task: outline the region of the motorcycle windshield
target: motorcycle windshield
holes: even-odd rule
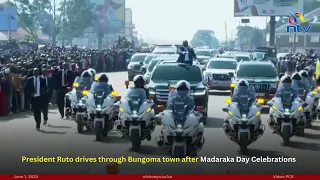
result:
[[[177,121],[185,121],[187,117],[194,108],[194,102],[192,102],[194,98],[193,98],[189,92],[190,91],[171,91],[170,96],[170,104],[172,104],[172,114],[173,118]]]
[[[306,86],[299,80],[292,80],[292,88],[296,89],[297,90],[300,97],[303,96],[307,95],[306,94],[306,90],[307,92]]]
[[[255,89],[254,87],[249,85],[250,86],[241,86],[237,85],[234,91],[235,92],[234,96],[237,100],[239,110],[241,114],[246,114],[246,116],[249,112],[250,107],[251,107],[255,100]]]
[[[92,84],[92,80],[89,78],[84,78],[78,77],[76,78],[74,83],[77,83],[78,85],[78,87],[75,87],[77,94],[78,99],[82,98],[83,96],[82,92],[85,90],[90,90]]]
[[[238,107],[241,114],[243,114],[247,115],[249,112],[249,110],[251,106],[250,101],[250,97],[246,95],[243,95],[239,97],[238,103]]]
[[[140,88],[129,88],[126,92],[126,96],[125,103],[127,103],[130,108],[130,112],[128,112],[126,113],[133,114],[140,114],[145,111],[141,109],[140,110],[141,105],[147,100],[146,91],[144,89]]]
[[[102,104],[104,100],[111,92],[110,85],[108,83],[104,82],[94,82],[91,87],[90,92],[90,94],[92,94],[94,98],[96,106],[97,105],[102,105]]]
[[[281,100],[283,104],[284,109],[290,109],[293,101],[295,99],[293,99],[291,91],[284,91],[281,97]]]

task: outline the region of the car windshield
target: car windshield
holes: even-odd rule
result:
[[[151,61],[151,62],[148,67],[148,72],[152,72],[154,68],[159,61],[160,60],[155,60]]]
[[[218,50],[213,50],[212,53],[212,55],[215,55],[219,53]]]
[[[254,54],[254,58],[261,59],[263,59],[265,54],[267,53],[257,52],[255,53]]]
[[[166,51],[160,51],[152,52],[155,54],[177,54],[174,52],[170,52],[170,50]]]
[[[174,81],[185,80],[189,82],[201,82],[202,80],[202,71],[198,66],[194,66],[178,65],[180,66],[172,65],[163,65],[159,66],[155,66],[157,67],[154,71],[151,79],[153,80],[151,81],[157,82],[166,81],[164,82],[170,81]]]
[[[207,68],[210,69],[236,69],[237,65],[238,64],[234,61],[223,61],[217,60],[214,60],[210,61]]]
[[[143,62],[146,56],[147,55],[134,55],[131,60],[131,62]]]
[[[250,61],[250,58],[246,56],[236,56],[237,62],[244,61]]]
[[[199,56],[211,56],[211,52],[209,51],[203,51],[199,50],[201,51],[196,51],[196,55]]]
[[[157,56],[153,55],[149,56],[151,55],[147,56],[146,57],[144,61],[144,65],[145,63],[146,65],[150,63],[151,60],[155,57]]]
[[[240,66],[237,72],[237,78],[254,77],[268,77],[272,78],[277,77],[277,72],[275,67],[271,65],[255,65],[249,64],[251,65],[240,65]]]

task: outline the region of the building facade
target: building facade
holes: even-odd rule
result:
[[[276,29],[276,35],[275,39],[276,45],[278,52],[305,52],[306,49],[313,49],[317,52],[320,53],[320,33],[319,29],[320,25],[319,21],[320,13],[320,8],[318,8],[304,15],[306,19],[314,19],[310,21],[312,22],[307,24],[308,27],[309,25],[313,26],[308,33],[302,33],[286,32],[287,28],[287,24],[282,25]]]

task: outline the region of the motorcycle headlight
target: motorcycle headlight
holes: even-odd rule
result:
[[[151,108],[150,107],[145,111],[149,113],[150,111],[151,113]]]
[[[276,106],[272,106],[272,109],[277,110]]]
[[[96,111],[97,113],[101,113],[102,111],[102,109],[101,108],[97,108]]]
[[[255,113],[257,114],[256,115],[257,117],[260,116],[261,112],[259,111]]]
[[[123,108],[119,108],[119,110],[122,114],[124,112]]]
[[[302,111],[303,109],[302,105],[301,107],[300,105],[298,108],[298,111]]]
[[[311,92],[313,95],[317,94],[317,91],[314,90]]]
[[[232,111],[228,111],[228,113],[231,117],[233,115]]]
[[[236,87],[236,83],[231,83],[230,86],[231,88],[235,88]]]

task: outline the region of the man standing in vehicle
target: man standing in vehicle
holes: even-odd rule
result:
[[[196,56],[196,55],[193,49],[194,48],[192,48],[188,46],[188,42],[186,39],[184,42],[183,40],[183,45],[184,46],[180,47],[179,57],[177,62],[184,63],[192,65],[193,64],[193,60],[198,58]]]

